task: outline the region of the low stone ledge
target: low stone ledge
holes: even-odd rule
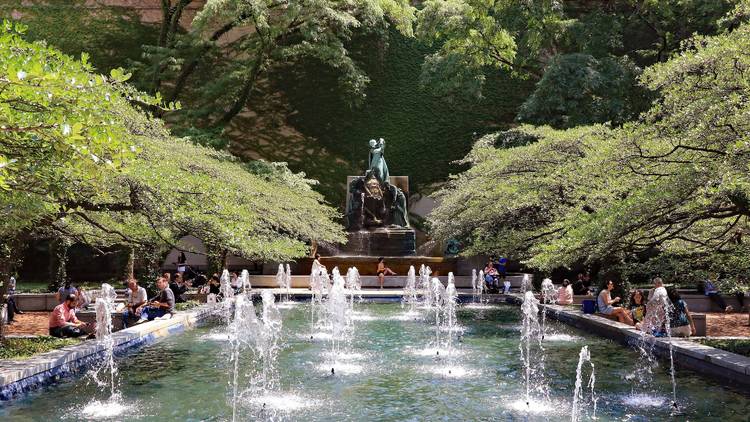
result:
[[[727,385],[739,387],[746,389],[750,388],[750,358],[702,344],[680,337],[676,337],[671,340],[675,364],[715,378]],[[634,345],[641,341],[643,333],[628,325],[592,314],[585,314],[580,310],[569,306],[547,305],[546,310],[548,316],[566,324],[571,325],[584,331],[611,339],[627,345]],[[649,344],[653,344],[653,350],[657,355],[669,358],[669,342],[667,338],[661,337],[657,338],[649,337]],[[522,297],[515,295],[508,295],[505,300],[509,303],[519,305],[523,302]]]
[[[105,351],[105,346],[95,339],[37,355],[27,360],[8,360],[0,361],[0,400],[10,400],[24,393],[80,372],[100,361]],[[114,352],[120,354],[132,348],[152,343],[158,339],[182,332],[202,322],[216,313],[216,307],[209,305],[205,305],[194,309],[177,313],[169,320],[157,320],[145,323],[122,330],[113,334]]]

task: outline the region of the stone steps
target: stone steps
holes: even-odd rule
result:
[[[254,275],[250,277],[251,285],[255,288],[273,288],[278,287],[275,276],[267,275]],[[386,276],[384,282],[384,287],[393,288],[403,288],[406,284],[407,277],[403,275],[397,275],[395,276]],[[309,276],[292,275],[292,288],[309,288]],[[375,288],[379,287],[378,276],[361,276],[360,280],[363,288]],[[471,289],[471,276],[461,275],[463,276],[455,276],[455,284],[457,288],[466,288]],[[510,280],[512,288],[520,288],[523,276],[522,274],[507,275],[507,280]],[[440,276],[438,277],[445,285],[447,282],[447,276]]]

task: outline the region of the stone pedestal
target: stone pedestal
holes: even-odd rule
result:
[[[338,248],[337,255],[362,256],[408,256],[415,255],[416,251],[416,239],[415,230],[408,228],[376,228],[378,229],[356,231],[347,233],[347,243]]]

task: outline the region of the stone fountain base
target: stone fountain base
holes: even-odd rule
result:
[[[347,241],[344,245],[331,249],[321,246],[317,249],[321,255],[372,256],[413,256],[416,252],[416,235],[414,230],[410,228],[393,227],[395,228],[378,228],[349,232]]]

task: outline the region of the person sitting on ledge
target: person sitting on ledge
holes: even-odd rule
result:
[[[568,279],[564,279],[561,286],[558,290],[557,295],[557,299],[556,303],[562,305],[568,305],[573,304],[573,290],[570,282]]]
[[[572,288],[575,295],[590,295],[590,281],[585,280],[584,273],[578,273],[577,280],[573,283]]]
[[[716,274],[710,274],[708,278],[700,283],[699,288],[699,292],[701,292],[710,299],[718,305],[723,312],[728,313],[733,311],[733,307],[727,305],[724,299],[719,290],[711,279],[718,279]]]
[[[187,302],[183,295],[187,292],[188,288],[185,282],[181,273],[177,273],[171,283],[169,283],[169,287],[172,291],[175,297],[175,303],[182,303]],[[235,275],[237,273],[232,273]]]
[[[384,262],[384,257],[379,257],[377,265],[377,274],[379,282],[380,289],[383,289],[384,283],[385,275],[396,275],[396,273],[386,266]]]
[[[65,297],[63,302],[55,307],[49,317],[49,335],[60,338],[79,337],[88,335],[80,328],[89,324],[79,321],[75,314],[75,307],[77,300],[76,294],[69,294]]]
[[[127,301],[126,308],[123,313],[123,324],[126,329],[131,319],[134,320],[140,316],[140,308],[147,303],[147,293],[144,287],[139,286],[136,279],[133,278],[128,281]]]
[[[691,315],[685,302],[680,296],[675,287],[671,287],[667,290],[667,294],[672,305],[672,309],[670,311],[670,334],[674,337],[688,337],[695,334],[696,332],[695,326]]]
[[[499,276],[497,270],[493,264],[492,260],[487,262],[487,263],[484,269],[484,274],[485,282],[487,289],[488,293],[497,293],[498,285],[498,280]]]
[[[175,301],[174,295],[171,289],[169,288],[167,279],[160,277],[157,281],[157,287],[160,291],[158,295],[150,300],[147,306],[142,307],[141,311],[141,315],[138,323],[154,320],[155,318],[166,319],[171,318],[175,311],[174,309]]]
[[[632,293],[630,299],[630,311],[631,317],[636,325],[644,320],[646,312],[646,298],[641,290],[636,289]]]
[[[621,301],[620,297],[611,298],[610,293],[615,287],[614,282],[609,279],[605,289],[602,289],[597,298],[597,305],[600,313],[607,315],[611,315],[617,318],[619,322],[630,325],[634,325],[628,311],[620,306],[612,306],[612,305]]]

